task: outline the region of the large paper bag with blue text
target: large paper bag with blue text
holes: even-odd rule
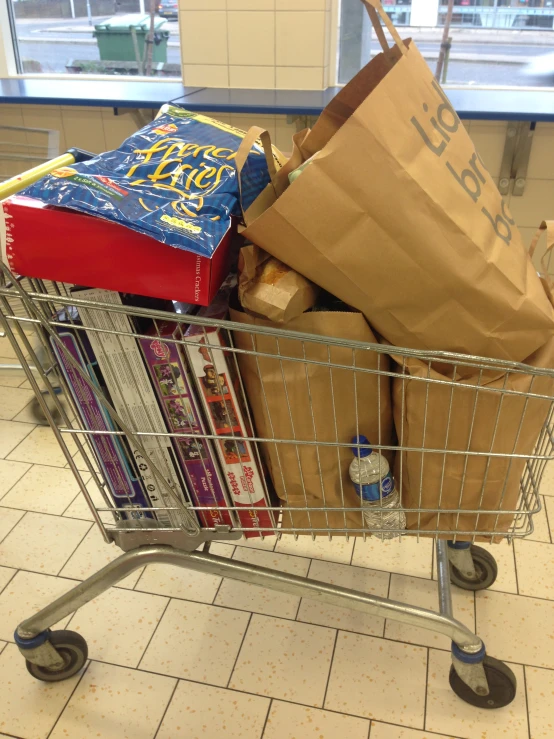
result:
[[[396,43],[373,59],[329,104],[310,132],[294,137],[294,164],[314,158],[289,187],[285,177],[290,167],[285,166],[245,213],[247,238],[322,287],[361,311],[375,329],[391,344],[419,349],[444,350],[521,361],[546,343],[554,327],[554,312],[523,244],[514,220],[454,109],[413,42],[402,42],[377,0],[367,0],[380,13]],[[380,26],[380,38],[387,45]],[[261,135],[258,128],[250,136]]]

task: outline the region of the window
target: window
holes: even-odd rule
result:
[[[166,78],[181,77],[180,46],[178,20],[178,0],[7,0],[19,73],[52,74],[138,75]],[[151,36],[154,43],[148,43]]]
[[[455,85],[554,87],[554,0],[454,0],[452,18],[449,33],[450,42],[441,76],[442,82]],[[432,70],[436,70],[448,8],[448,0],[383,0],[384,8],[403,37],[412,37],[428,62]],[[359,0],[342,0],[340,17],[339,82],[347,82],[369,59],[380,51],[378,43]]]

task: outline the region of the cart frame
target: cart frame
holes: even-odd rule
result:
[[[478,508],[437,509],[439,513],[511,515],[514,523],[507,527],[453,532],[449,529],[396,531],[396,535],[435,536],[438,584],[438,612],[211,554],[211,541],[237,541],[249,530],[239,524],[235,505],[227,505],[235,523],[231,526],[201,527],[197,514],[214,507],[195,505],[186,491],[176,491],[155,465],[150,465],[158,483],[175,504],[145,508],[147,518],[134,518],[117,507],[98,469],[91,441],[95,434],[127,438],[147,456],[145,445],[148,439],[164,437],[190,438],[199,434],[156,433],[135,427],[119,413],[64,348],[57,334],[60,308],[118,315],[152,320],[155,326],[163,320],[206,328],[270,335],[278,342],[287,339],[302,343],[305,352],[300,359],[278,351],[276,362],[295,361],[307,366],[323,364],[307,358],[306,345],[314,344],[349,348],[354,360],[349,367],[328,362],[330,374],[334,368],[360,373],[355,357],[359,351],[385,355],[390,348],[270,328],[172,314],[157,310],[81,300],[68,285],[31,278],[25,284],[0,260],[0,331],[9,338],[43,413],[51,427],[106,542],[118,545],[124,554],[20,624],[14,637],[32,675],[48,682],[69,678],[84,666],[88,654],[85,639],[71,631],[50,631],[50,627],[111,587],[132,572],[148,563],[162,563],[260,586],[424,628],[449,637],[452,642],[451,686],[463,700],[482,708],[499,708],[511,702],[516,694],[516,678],[506,665],[488,656],[482,640],[453,616],[451,581],[470,590],[484,589],[494,582],[497,570],[493,556],[473,543],[480,537],[524,537],[533,531],[532,516],[540,511],[539,485],[546,463],[554,458],[553,396],[529,392],[514,393],[524,398],[524,413],[531,398],[549,402],[548,417],[533,454],[485,452],[420,447],[412,449],[379,438],[373,447],[382,451],[457,454],[467,461],[475,457],[486,457],[486,471],[494,458],[507,458],[509,470],[513,460],[525,461],[519,501],[513,510],[502,507],[503,495],[496,510]],[[85,426],[67,381],[51,347],[60,348],[101,403],[113,423],[113,431],[95,431]],[[526,365],[441,352],[424,352],[394,348],[395,357],[416,357],[431,366],[434,362],[450,363],[454,368],[471,367],[481,376],[490,370],[554,378],[554,370],[532,368]],[[278,518],[282,511],[281,505],[267,505],[275,520],[271,533],[279,537],[289,530],[295,535],[323,533],[329,537],[369,534],[363,523],[363,509],[346,506],[339,508],[313,507],[297,508],[309,512],[359,512],[360,528],[322,527],[286,529]],[[246,435],[221,436],[205,433],[199,436],[214,443],[226,439],[246,441],[255,447],[267,444],[293,444],[297,446],[333,446],[339,453],[348,443],[260,437],[251,432]],[[96,506],[65,440],[72,437],[103,497],[106,506]],[[81,325],[70,322],[75,332],[97,331],[112,335],[121,344],[123,333],[83,321]],[[180,514],[181,526],[167,526],[157,520],[162,512]],[[240,353],[262,358],[261,352],[237,349],[232,343],[223,350],[235,360]],[[49,368],[46,372],[29,335],[34,331]],[[401,371],[378,369],[373,373],[386,378],[403,376]],[[127,335],[135,339],[145,337],[132,327]],[[59,387],[63,390],[71,412],[61,402]],[[114,525],[106,524],[106,513],[113,515]],[[478,381],[474,393],[486,391]],[[411,511],[422,514],[421,493],[419,507]],[[186,337],[174,341],[186,347]],[[514,391],[498,390],[503,397]]]

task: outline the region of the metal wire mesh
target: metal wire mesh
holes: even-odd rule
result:
[[[0,330],[8,335],[107,542],[120,530],[199,532],[239,531],[246,535],[368,536],[363,509],[348,476],[353,435],[367,434],[368,418],[372,424],[371,447],[389,458],[409,524],[396,534],[467,539],[521,537],[533,532],[532,515],[540,511],[539,487],[546,463],[553,458],[554,371],[548,346],[527,365],[438,352],[423,352],[227,321],[207,320],[147,306],[87,299],[70,285],[31,279],[19,282],[0,264]],[[117,492],[106,471],[107,442],[127,461],[126,473],[147,495],[151,505],[138,504],[136,494]],[[148,398],[156,397],[138,346],[140,341],[159,341],[163,356],[156,371],[163,380],[157,409]],[[67,446],[68,435],[76,442],[92,480],[88,487]],[[101,409],[96,427],[82,412],[85,390]],[[103,380],[93,354],[111,352],[114,372]],[[206,484],[201,496],[183,460],[194,460]],[[56,376],[55,384],[37,359],[37,344],[47,356]],[[64,388],[67,405],[53,390],[58,382]],[[237,471],[232,481],[225,466],[231,459]],[[179,362],[168,361],[164,351],[178,352]],[[72,352],[62,335],[72,336]],[[39,367],[39,382],[29,367]],[[384,516],[386,507],[374,509]]]

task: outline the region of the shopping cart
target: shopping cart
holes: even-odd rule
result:
[[[475,591],[489,587],[498,575],[494,558],[475,542],[484,538],[490,542],[526,536],[533,531],[532,516],[540,511],[539,485],[547,461],[554,459],[552,418],[554,394],[537,392],[541,378],[554,379],[554,371],[468,356],[394,348],[395,363],[389,365],[390,346],[349,341],[229,321],[219,321],[139,307],[80,298],[70,285],[29,278],[25,285],[0,262],[0,329],[6,333],[107,544],[116,544],[124,554],[16,627],[15,639],[32,676],[51,683],[69,678],[84,666],[88,653],[86,640],[78,633],[50,628],[137,569],[151,563],[164,563],[255,585],[427,629],[452,639],[451,688],[466,702],[485,709],[509,705],[516,695],[516,678],[507,665],[487,655],[482,640],[452,615],[451,580],[459,587]],[[333,452],[340,467],[351,438],[309,439],[293,435],[236,433],[230,418],[224,435],[183,428],[180,432],[154,431],[148,419],[138,426],[127,411],[117,412],[111,401],[60,338],[60,328],[69,328],[83,356],[87,356],[86,337],[108,338],[124,357],[124,342],[153,337],[184,351],[193,344],[184,329],[191,324],[204,334],[207,366],[217,366],[217,352],[222,352],[230,366],[248,359],[260,368],[272,361],[285,378],[292,364],[303,372],[312,409],[316,409],[319,388],[310,383],[316,369],[327,371],[331,390],[337,382],[352,382],[355,410],[368,403],[380,403],[379,397],[358,397],[364,373],[370,373],[380,383],[406,381],[406,365],[416,357],[426,369],[420,380],[428,395],[437,384],[446,392],[455,391],[457,372],[479,378],[470,383],[471,406],[464,409],[472,430],[481,397],[495,392],[501,406],[517,397],[522,417],[517,436],[531,407],[540,401],[546,421],[533,452],[524,454],[515,451],[473,451],[469,444],[454,446],[447,443],[450,431],[459,421],[451,401],[443,448],[425,444],[425,431],[434,422],[424,404],[422,444],[412,447],[390,439],[379,431],[372,447],[386,454],[419,454],[422,472],[415,494],[420,503],[407,510],[411,529],[394,531],[398,536],[435,537],[439,608],[437,612],[209,553],[212,541],[236,541],[245,535],[260,534],[253,517],[245,523],[244,510],[260,512],[252,498],[240,506],[233,501],[223,507],[215,498],[202,506],[193,501],[186,486],[178,487],[152,461],[152,454],[175,439],[230,445],[238,450],[247,444],[263,452],[295,449],[298,458]],[[361,506],[349,504],[344,476],[337,475],[341,505],[330,507],[323,500],[315,504],[301,474],[294,484],[301,494],[278,504],[269,483],[264,494],[273,523],[263,526],[266,536],[368,537]],[[497,506],[487,509],[482,494],[473,505],[441,506],[444,478],[433,507],[423,505],[423,463],[439,454],[445,465],[455,456],[462,468],[461,490],[467,482],[465,473],[477,458],[483,466],[483,484],[498,460],[506,464]],[[100,437],[125,441],[140,459],[147,461],[160,494],[160,501],[139,511],[131,498],[115,501],[95,450]],[[96,430],[87,426],[68,382],[68,367],[77,375],[110,418],[110,429]],[[482,379],[492,373],[531,378],[526,390],[511,390],[506,382],[493,390]],[[61,401],[35,354],[37,344],[55,367],[70,410]],[[104,503],[96,505],[67,439],[73,440]],[[516,504],[508,505],[504,493],[512,468],[523,471]],[[293,420],[296,400],[285,392],[279,400],[281,412]],[[218,347],[208,341],[208,332],[215,328],[228,334],[229,343]],[[453,379],[434,380],[433,368],[447,364],[454,368]],[[216,512],[230,517],[226,523],[206,524],[207,515]],[[273,340],[273,353],[258,348],[260,336]],[[367,369],[363,359],[368,352],[378,359],[376,369]],[[169,339],[161,327],[168,321],[180,326]],[[239,375],[238,390],[248,410],[248,397]],[[403,489],[402,460],[397,471],[397,484]],[[130,362],[123,370],[132,383],[133,372]],[[268,413],[268,428],[281,428]],[[421,523],[431,514],[436,514],[435,523]],[[336,407],[335,417],[352,410]],[[270,398],[264,397],[266,409],[274,408]],[[493,435],[500,433],[498,416]],[[55,407],[59,420],[54,419],[50,406]],[[31,366],[39,370],[40,385]],[[441,526],[445,519],[458,525]],[[216,385],[225,381],[215,373]],[[223,414],[232,413],[225,403]]]

